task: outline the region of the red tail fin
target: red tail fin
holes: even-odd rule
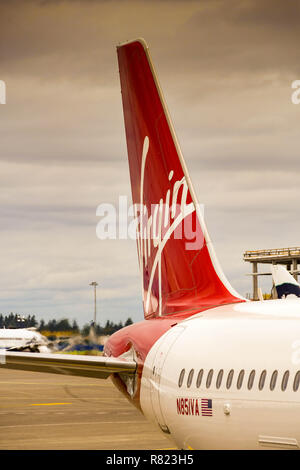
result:
[[[226,279],[218,263],[204,223],[170,119],[151,61],[145,42],[139,39],[117,47],[128,154],[133,200],[138,218],[138,250],[142,279],[145,318],[175,314],[192,314],[211,307],[243,300],[233,289]]]

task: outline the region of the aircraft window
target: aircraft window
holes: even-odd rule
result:
[[[199,388],[201,384],[203,375],[203,369],[201,369],[198,374],[196,384],[197,388]]]
[[[275,370],[272,375],[271,377],[270,386],[270,390],[274,390],[274,387],[275,389],[278,373],[278,372],[279,371]]]
[[[228,374],[226,385],[226,386],[228,390],[231,386],[233,378],[234,372],[234,370],[230,370],[230,372]]]
[[[281,387],[282,391],[285,391],[286,390],[289,378],[289,371],[285,371],[285,372],[283,376]]]
[[[187,387],[190,387],[191,385],[194,373],[194,369],[191,369],[188,376],[187,383]]]
[[[296,391],[298,390],[300,382],[300,371],[296,371],[298,372],[296,373],[293,385],[293,390]]]
[[[220,388],[223,376],[223,372],[225,371],[221,370],[220,370],[217,377],[216,384],[216,388],[218,389]]]
[[[242,385],[244,377],[244,375],[245,371],[243,370],[241,370],[238,377],[237,384],[237,388],[240,389]]]
[[[180,388],[182,385],[185,373],[185,369],[182,369],[181,373],[180,373],[178,385]]]
[[[213,373],[213,369],[209,369],[211,370],[208,372],[206,383],[206,387],[209,388],[211,384]]]
[[[259,390],[262,390],[264,386],[266,377],[266,370],[263,370],[260,376],[259,383]]]
[[[255,375],[255,370],[252,370],[249,375],[248,382],[247,386],[249,390],[251,390],[253,386]]]

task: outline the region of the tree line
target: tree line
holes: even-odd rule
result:
[[[39,323],[36,319],[34,315],[29,315],[26,317],[19,314],[10,313],[9,315],[0,314],[0,328],[35,328],[39,331],[59,332],[62,331],[71,332],[74,334],[81,334],[84,336],[88,335],[90,330],[91,324],[86,324],[80,329],[75,319],[71,324],[68,319],[63,319],[59,320],[53,319],[46,322],[42,319]],[[117,323],[107,320],[104,326],[97,324],[93,325],[96,333],[98,336],[103,335],[110,335],[120,329],[133,323],[132,319],[128,318],[124,324],[121,322]]]

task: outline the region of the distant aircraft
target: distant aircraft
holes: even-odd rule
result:
[[[191,183],[167,108],[144,40],[138,39],[117,47],[133,201],[136,207],[138,239],[137,245],[142,281],[141,285],[145,320],[121,329],[110,337],[105,346],[105,357],[78,357],[55,354],[7,353],[5,367],[104,378],[110,376],[117,387],[180,449],[297,449],[300,444],[299,418],[300,414],[300,352],[296,349],[300,343],[300,299],[250,302],[235,292],[220,267]]]
[[[300,297],[300,284],[296,280],[287,270],[284,266],[280,265],[271,265],[273,281],[277,292],[278,299],[285,298]]]
[[[0,349],[4,349],[12,351],[25,351],[46,352],[50,352],[47,338],[42,335],[33,328],[5,328],[0,330]]]

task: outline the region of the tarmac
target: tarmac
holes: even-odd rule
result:
[[[175,449],[171,442],[152,424],[117,390],[109,379],[105,380],[12,370],[0,369],[0,450],[7,450],[118,450],[146,450]]]

